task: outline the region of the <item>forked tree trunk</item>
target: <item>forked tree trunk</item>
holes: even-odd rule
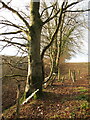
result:
[[[33,0],[32,1],[30,4],[30,28],[29,33],[30,31],[28,38],[29,38],[28,41],[29,45],[28,52],[28,73],[26,86],[25,90],[27,97],[33,92],[38,89],[39,89],[39,93],[38,91],[36,95],[38,98],[41,94],[42,92],[42,88],[43,78],[44,80],[43,76],[42,65],[43,64],[41,59],[40,50],[40,46],[41,34],[42,26],[42,22],[40,18],[39,12],[39,8],[40,2],[33,2]]]

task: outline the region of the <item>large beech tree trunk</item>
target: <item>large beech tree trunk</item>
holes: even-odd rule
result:
[[[42,22],[40,18],[39,12],[39,8],[40,2],[33,2],[33,0],[30,3],[30,28],[28,38],[28,45],[29,43],[28,52],[28,73],[26,86],[25,91],[27,93],[26,95],[27,97],[33,92],[37,89],[39,89],[39,92],[37,92],[36,96],[40,97],[39,96],[41,95],[42,91],[42,88],[43,78],[44,80],[43,75],[42,64],[43,64],[41,59],[40,50],[40,46],[41,34],[42,26]]]

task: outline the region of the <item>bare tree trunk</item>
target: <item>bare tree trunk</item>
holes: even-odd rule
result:
[[[36,93],[37,98],[38,97],[41,95],[42,91],[42,88],[43,78],[44,80],[43,75],[43,63],[41,59],[40,50],[40,46],[41,34],[42,26],[42,22],[40,18],[39,12],[39,8],[40,2],[33,2],[33,0],[30,4],[30,27],[28,41],[29,41],[28,56],[28,73],[26,86],[25,91],[27,93],[27,97],[33,92],[38,89],[40,90]]]

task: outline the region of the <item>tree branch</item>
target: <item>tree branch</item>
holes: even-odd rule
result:
[[[2,40],[0,40],[0,41],[9,43],[13,45],[14,44],[24,47],[26,47],[26,45],[20,43],[14,42],[4,39]]]
[[[78,2],[74,2],[68,5],[64,8],[63,9],[63,13],[64,13],[66,9],[82,1],[76,1]],[[52,16],[52,17],[47,19],[47,20],[42,23],[45,24],[57,16],[57,15],[60,11],[60,9],[59,9],[56,14]],[[64,1],[63,4],[65,3]],[[64,6],[63,5],[63,7],[64,7]]]
[[[2,24],[14,27],[19,29],[23,31],[25,31],[24,28],[24,26],[20,26],[15,24],[10,21],[6,20],[0,20],[0,24]]]
[[[65,11],[68,7],[69,8],[74,5],[82,1],[76,1],[78,2],[74,2],[66,6],[64,9]]]
[[[5,62],[4,64],[10,65],[12,67],[16,69],[27,71],[26,69],[22,68],[21,68],[10,63],[6,61]]]
[[[28,76],[18,74],[15,74],[11,75],[7,75],[3,76],[3,78],[6,77],[26,77]]]
[[[40,16],[41,17],[43,15],[44,11],[45,11],[50,8],[55,6],[53,5],[50,6],[45,8],[42,12]]]
[[[63,2],[60,15],[59,20],[58,26],[57,27],[54,33],[50,42],[43,50],[41,54],[41,58],[42,60],[46,51],[52,44],[56,35],[58,32],[61,22],[63,11],[64,2]]]
[[[64,12],[83,12],[90,11],[90,9],[86,9],[88,10],[67,10]]]
[[[57,15],[60,11],[60,8],[55,15],[54,14],[51,18],[49,17],[45,22],[44,20],[43,25],[50,21],[57,16]]]
[[[7,5],[2,1],[0,1],[1,4],[2,2],[3,7],[6,8],[17,15],[25,24],[29,30],[29,28],[30,27],[27,21],[15,10]]]
[[[20,33],[23,31],[20,30],[18,31],[5,33],[0,33],[0,35],[7,35]]]

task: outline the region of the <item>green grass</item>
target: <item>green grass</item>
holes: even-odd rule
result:
[[[79,87],[78,90],[80,92],[87,92],[89,90],[84,87]]]
[[[88,95],[86,94],[82,94],[77,96],[74,98],[77,100],[88,100]]]
[[[87,92],[89,90],[85,89],[81,89],[80,92]]]
[[[74,118],[75,116],[75,112],[72,111],[71,114],[71,118]]]
[[[75,91],[80,92],[87,92],[89,90],[87,88],[83,87],[79,87],[75,89]]]
[[[89,104],[90,103],[86,102],[82,104],[81,103],[81,108],[84,109],[88,109],[89,108]]]

